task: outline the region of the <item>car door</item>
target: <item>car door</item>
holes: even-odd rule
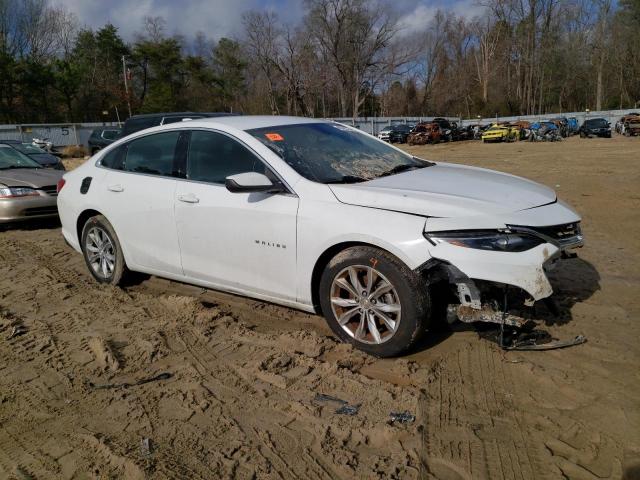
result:
[[[105,214],[114,227],[129,261],[145,271],[156,273],[182,274],[179,247],[175,224],[174,207],[176,184],[175,154],[181,131],[170,131],[136,138],[124,145],[102,184],[105,190],[103,203]]]
[[[187,159],[186,179],[177,181],[175,214],[184,272],[187,277],[237,291],[284,299],[296,300],[296,226],[298,197],[292,193],[269,194],[263,193],[230,193],[223,184],[227,176],[253,171],[269,175],[275,175],[255,153],[235,138],[223,133],[206,130],[193,130],[190,135]]]

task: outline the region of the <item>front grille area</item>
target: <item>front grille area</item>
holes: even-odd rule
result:
[[[24,210],[23,214],[26,216],[50,215],[55,215],[58,213],[57,206],[48,206],[44,207],[38,207],[28,208]]]
[[[53,196],[57,196],[57,186],[55,185],[47,185],[49,186],[44,186],[37,189],[43,191],[49,195]]]
[[[561,247],[568,248],[574,246],[581,246],[583,243],[583,237],[579,221],[571,223],[553,226],[537,227],[523,226],[520,228],[524,228],[550,238],[558,242]],[[512,226],[517,230],[518,226]]]

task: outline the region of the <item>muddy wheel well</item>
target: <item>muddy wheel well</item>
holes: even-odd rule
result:
[[[92,217],[98,215],[102,215],[99,211],[89,209],[82,212],[77,219],[76,230],[79,245],[81,241],[82,230],[87,220]]]
[[[317,260],[312,273],[311,284],[312,303],[315,309],[316,313],[322,315],[319,296],[320,279],[325,268],[332,258],[345,249],[357,246],[363,246],[375,248],[382,250],[392,255],[392,253],[376,245],[362,242],[343,242],[333,246],[324,251]]]

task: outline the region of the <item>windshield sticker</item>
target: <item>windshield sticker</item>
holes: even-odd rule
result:
[[[273,141],[284,141],[284,138],[278,133],[266,133],[265,136],[268,140]]]

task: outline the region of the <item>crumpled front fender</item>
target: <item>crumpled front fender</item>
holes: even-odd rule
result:
[[[561,251],[556,246],[546,243],[524,252],[502,252],[486,251],[457,246],[445,243],[441,243],[430,248],[430,253],[433,258],[448,262],[453,265],[470,278],[501,283],[518,287],[524,290],[536,301],[550,296],[553,291],[545,272],[545,268],[559,258]]]

